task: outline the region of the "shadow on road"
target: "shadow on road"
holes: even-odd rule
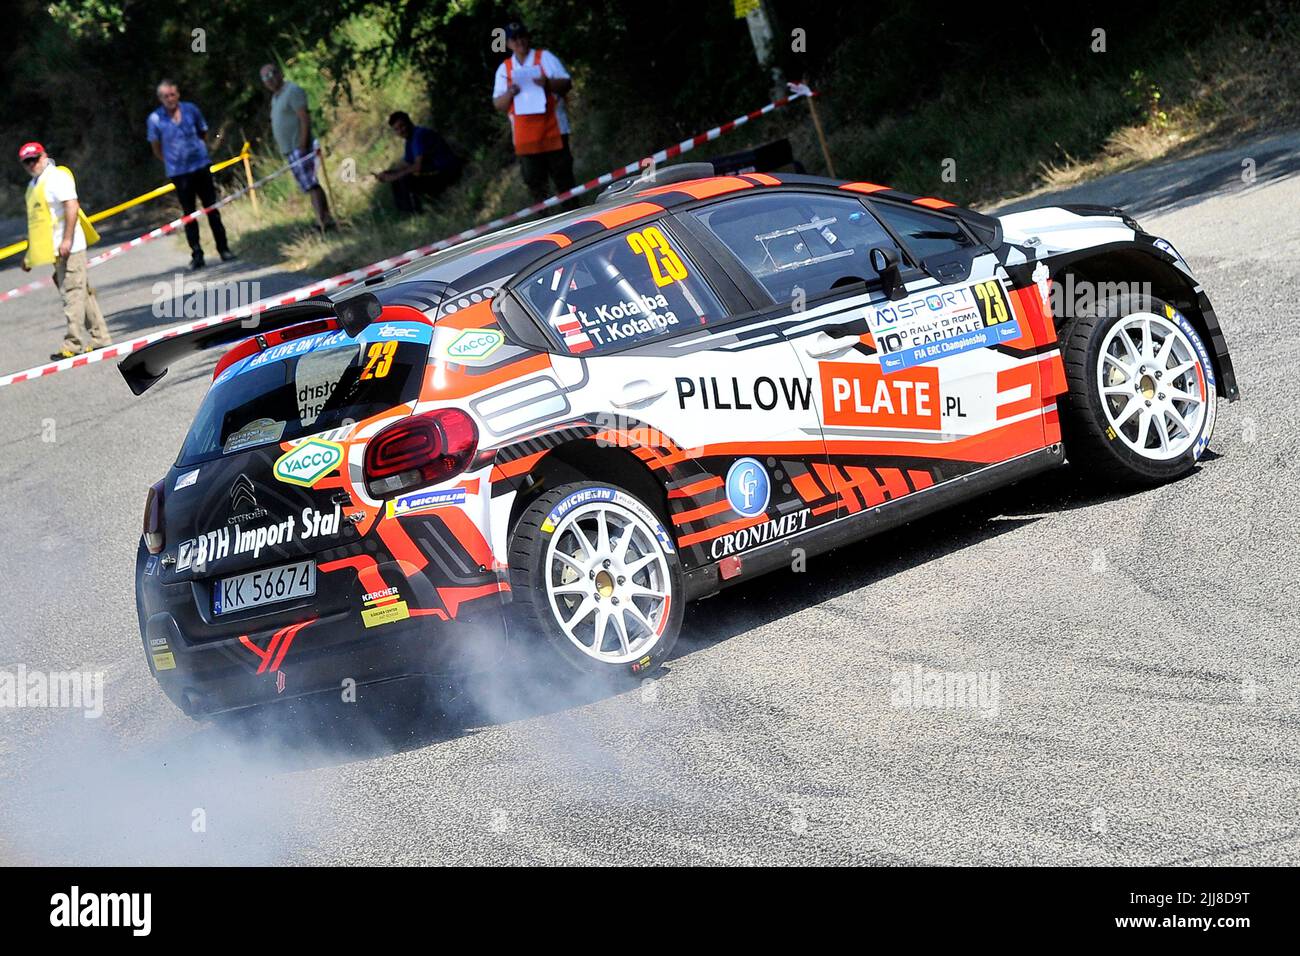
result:
[[[620,687],[579,680],[557,672],[546,649],[525,649],[507,666],[456,685],[440,680],[405,679],[358,688],[356,703],[347,703],[335,695],[300,698],[215,718],[199,734],[211,731],[239,742],[239,746],[271,758],[286,770],[312,768],[368,759],[413,750],[475,733],[484,728],[582,707],[635,688],[632,678]],[[673,661],[704,651],[731,638],[1036,522],[1044,512],[1087,507],[1134,493],[1097,491],[1069,466],[812,560],[808,572],[780,571],[746,582],[687,608],[682,637],[663,674],[669,680]],[[186,746],[183,740],[165,746]]]
[[[255,275],[249,279],[246,264],[237,262],[222,266],[213,266],[194,272],[160,274],[153,282],[149,292],[156,300],[155,289],[165,299],[162,304],[152,300],[149,304],[115,312],[105,317],[115,341],[130,338],[204,318],[212,318],[238,307],[264,298],[280,296],[304,284],[303,276],[280,272]],[[116,287],[131,288],[142,282],[139,276],[96,287],[102,292]],[[212,307],[193,291],[212,283],[216,307]],[[183,275],[182,298],[177,303],[173,296],[175,275]],[[186,314],[186,303],[202,303],[201,310],[189,305],[193,314]]]
[[[1120,208],[1136,218],[1172,211],[1229,191],[1259,187],[1300,174],[1300,156],[1287,135],[1223,149],[1199,156],[1170,158],[1158,164],[1119,172],[1071,187],[999,205],[994,214],[999,216],[1039,207],[1083,202],[1099,203]]]

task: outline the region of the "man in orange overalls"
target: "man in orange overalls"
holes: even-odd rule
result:
[[[512,22],[505,27],[507,44],[512,54],[496,70],[492,100],[495,108],[510,115],[513,140],[523,179],[534,201],[539,202],[551,195],[574,187],[572,158],[569,148],[569,125],[563,99],[572,87],[570,76],[556,56],[548,50],[532,49],[528,30],[522,23]],[[564,208],[574,208],[575,202],[564,203]],[[547,186],[548,179],[554,184],[553,190]]]

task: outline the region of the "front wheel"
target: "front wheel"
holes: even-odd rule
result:
[[[645,677],[667,658],[678,638],[683,614],[684,579],[679,558],[665,529],[652,510],[628,491],[609,484],[582,482],[562,485],[528,505],[515,526],[510,545],[510,569],[515,621],[545,640],[563,659],[584,673],[601,677]]]
[[[1080,317],[1072,324],[1063,354],[1069,393],[1061,399],[1062,423],[1068,458],[1091,476],[1112,483],[1157,484],[1175,479],[1191,471],[1209,443],[1213,431],[1217,399],[1214,367],[1202,338],[1189,321],[1171,305],[1153,297],[1138,299],[1122,297],[1107,302],[1093,315]]]

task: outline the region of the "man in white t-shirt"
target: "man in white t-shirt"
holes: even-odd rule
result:
[[[26,272],[36,265],[53,265],[55,283],[60,292],[67,326],[62,350],[50,355],[52,360],[64,359],[110,345],[111,339],[94,291],[88,282],[86,253],[87,239],[79,218],[80,206],[73,177],[54,163],[39,143],[29,142],[20,148],[19,161],[32,177],[27,188],[28,246],[22,265]],[[83,345],[81,334],[83,327],[89,335],[90,345]]]
[[[558,58],[549,50],[533,48],[527,27],[514,21],[504,29],[511,54],[496,70],[492,97],[494,107],[510,116],[513,141],[523,179],[536,203],[553,194],[547,183],[549,178],[556,194],[574,187],[573,165],[569,144],[570,127],[564,99],[572,87],[570,75]],[[573,208],[577,201],[569,200],[561,208]]]

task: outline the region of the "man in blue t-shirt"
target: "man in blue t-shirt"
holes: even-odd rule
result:
[[[457,180],[461,174],[462,164],[443,137],[430,128],[414,125],[409,115],[404,110],[392,113],[388,122],[393,132],[405,141],[404,159],[384,171],[375,174],[376,178],[392,185],[395,204],[400,212],[417,213],[421,211],[421,197],[433,198]]]
[[[166,174],[173,184],[184,213],[188,215],[196,210],[196,196],[205,208],[217,201],[215,186],[209,168],[210,160],[206,144],[207,123],[198,107],[193,103],[181,101],[177,84],[164,78],[158,85],[157,94],[161,105],[149,115],[147,122],[147,137],[157,158],[163,162]],[[213,238],[222,262],[236,258],[229,248],[219,212],[214,210],[208,216]],[[197,219],[185,224],[185,232],[192,254],[191,269],[201,268],[204,264]]]

